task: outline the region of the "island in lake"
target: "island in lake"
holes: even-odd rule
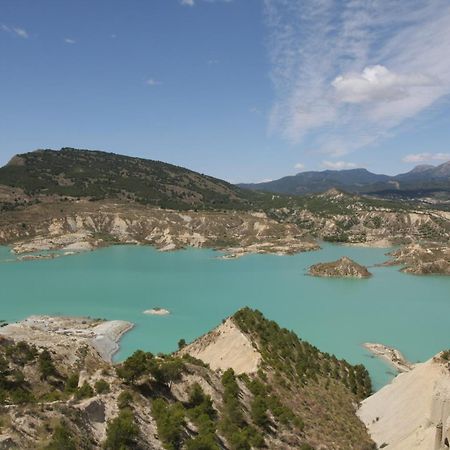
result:
[[[330,277],[337,278],[341,277],[346,278],[367,278],[372,275],[367,268],[355,262],[349,258],[344,256],[336,261],[316,264],[311,266],[308,271],[309,275],[320,277]]]

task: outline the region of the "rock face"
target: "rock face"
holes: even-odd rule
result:
[[[411,371],[398,375],[393,382],[362,402],[358,415],[366,425],[374,441],[386,450],[434,450],[449,449],[448,443],[450,439],[450,371],[448,361],[443,360],[442,354],[424,363],[417,364]]]
[[[391,253],[392,260],[386,264],[393,265],[401,264],[405,266],[402,270],[407,273],[422,275],[431,274],[450,275],[450,248],[448,245],[436,244],[427,244],[412,244],[404,247]]]
[[[346,278],[367,278],[371,276],[371,274],[367,269],[367,268],[355,262],[347,257],[343,257],[336,261],[324,263],[319,263],[314,265],[309,268],[309,274],[313,276],[323,277]]]
[[[208,364],[213,369],[218,369],[225,370],[231,367],[237,374],[246,373],[255,373],[261,360],[261,355],[253,346],[248,336],[243,333],[235,324],[231,318],[230,318],[214,330],[198,339],[181,350],[180,355],[188,354],[201,360]]]

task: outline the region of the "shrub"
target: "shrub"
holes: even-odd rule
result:
[[[124,390],[119,394],[117,402],[118,406],[119,409],[123,409],[129,407],[133,399],[131,392],[127,390]]]
[[[94,394],[94,392],[91,386],[85,381],[81,387],[76,390],[75,394],[75,398],[78,400],[92,397]]]
[[[185,412],[183,407],[179,402],[172,405],[168,405],[167,402],[159,398],[153,401],[152,406],[152,414],[156,421],[159,437],[167,450],[174,450],[179,449],[182,443],[182,440]]]
[[[67,378],[65,386],[65,391],[69,393],[73,393],[77,390],[79,381],[79,374],[77,373],[73,373]]]
[[[77,450],[77,447],[75,443],[72,435],[70,431],[65,423],[62,423],[56,427],[54,431],[50,442],[45,448],[45,450]]]
[[[97,393],[98,394],[102,394],[110,392],[110,387],[109,383],[102,379],[99,379],[94,385],[95,390]]]
[[[127,408],[121,410],[116,418],[108,422],[106,435],[107,435],[104,447],[107,450],[123,450],[135,447],[135,441],[139,433],[139,430],[131,410]]]
[[[41,376],[42,379],[46,379],[51,376],[55,376],[57,375],[57,371],[53,363],[52,358],[48,350],[44,349],[40,354],[38,359]]]

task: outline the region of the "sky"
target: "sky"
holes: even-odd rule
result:
[[[439,164],[450,159],[450,2],[446,0],[12,0],[0,0],[0,164],[4,164],[15,154],[45,148],[69,147],[95,149],[170,162],[233,182],[255,182],[271,180],[302,171],[364,167],[376,173],[396,174],[408,171],[418,164]]]

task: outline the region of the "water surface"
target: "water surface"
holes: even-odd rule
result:
[[[128,320],[137,325],[121,340],[121,349],[116,358],[120,360],[139,347],[156,353],[174,351],[180,338],[190,341],[214,327],[224,318],[246,305],[260,310],[269,318],[290,329],[320,348],[352,362],[365,364],[372,376],[376,388],[392,379],[392,369],[381,361],[371,357],[360,345],[365,342],[378,342],[398,348],[413,362],[426,360],[442,349],[450,347],[450,329],[448,325],[450,314],[450,277],[421,277],[400,273],[397,267],[371,267],[373,278],[360,280],[313,278],[306,275],[307,268],[313,263],[333,260],[345,255],[368,267],[385,261],[387,249],[354,248],[324,243],[323,250],[291,256],[250,255],[234,260],[218,259],[215,251],[193,249],[162,254],[149,247],[117,246],[77,255],[48,260],[13,262],[9,249],[0,246],[0,318],[9,321],[20,320],[32,314],[75,315]],[[143,311],[157,306],[169,309],[173,313],[166,317],[143,315]]]

